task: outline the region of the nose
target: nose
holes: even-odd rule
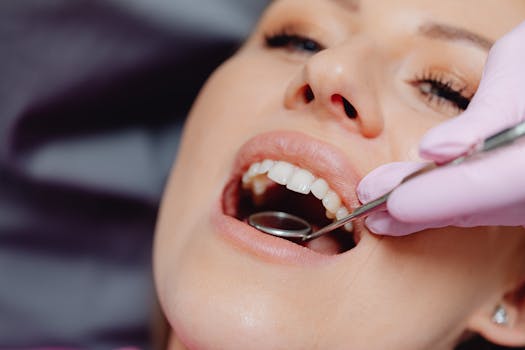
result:
[[[380,72],[380,67],[377,49],[364,40],[357,39],[339,46],[326,49],[311,56],[306,63],[302,70],[288,86],[285,98],[285,107],[292,109],[315,109],[317,114],[332,118],[369,138],[377,137],[383,132],[384,124],[378,97],[378,76]]]

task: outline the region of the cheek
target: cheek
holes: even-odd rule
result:
[[[399,101],[387,100],[384,105],[385,129],[388,136],[388,140],[390,152],[393,161],[414,161],[421,160],[419,153],[419,144],[422,138],[427,131],[438,124],[430,120],[410,109],[408,106],[399,104]]]
[[[183,139],[177,161],[177,167],[174,173],[188,174],[186,185],[194,181],[190,173],[198,171],[207,173],[209,178],[224,177],[229,172],[233,158],[240,146],[255,135],[276,128],[276,121],[283,106],[284,93],[290,76],[289,68],[285,74],[282,66],[273,64],[275,69],[270,69],[270,61],[263,56],[259,58],[251,52],[245,53],[241,51],[215,71],[201,91],[193,106],[184,130]]]
[[[439,308],[448,303],[456,308],[459,304],[459,309],[473,307],[494,291],[489,287],[498,285],[502,277],[498,272],[503,268],[497,264],[498,256],[493,247],[495,237],[504,233],[498,232],[494,229],[488,228],[464,229],[450,227],[445,229],[425,231],[414,235],[402,238],[386,238],[382,241],[384,253],[380,269],[390,271],[389,275],[397,279],[396,287],[392,292],[399,288],[398,295],[412,295],[411,290],[416,284],[421,292],[420,299],[411,301],[415,304],[421,303],[431,308],[435,307]],[[456,313],[450,312],[451,316]]]
[[[272,108],[283,106],[283,98],[288,82],[288,78],[292,76],[287,68],[279,65],[263,56],[258,58],[256,53],[242,51],[221,66],[209,79],[193,107],[190,115],[192,123],[198,123],[200,127],[211,126],[226,131],[230,134],[243,130],[250,130],[250,126],[264,124],[264,120],[257,117]],[[232,125],[236,127],[232,130]]]
[[[239,146],[252,136],[254,119],[252,115],[253,110],[259,108],[257,97],[260,93],[258,86],[251,83],[254,79],[253,74],[239,58],[234,57],[221,66],[210,78],[202,89],[191,110],[185,128],[172,180],[168,189],[168,197],[185,198],[184,207],[195,208],[201,207],[197,202],[200,194],[206,195],[209,204],[209,194],[217,195],[217,185],[229,172],[233,158]],[[175,203],[184,202],[175,200]]]
[[[356,288],[367,292],[365,298],[368,312],[363,317],[377,329],[390,329],[394,327],[396,332],[388,332],[391,343],[401,342],[408,337],[416,343],[432,337],[439,341],[461,333],[464,321],[481,305],[495,293],[503,278],[501,274],[503,267],[496,262],[500,260],[493,248],[494,233],[485,228],[469,230],[452,228],[441,230],[433,230],[402,238],[383,238],[375,253],[365,262],[358,277],[342,289],[340,310],[351,310],[355,305],[356,299],[345,299],[344,295],[350,295]],[[420,334],[423,338],[418,340]]]

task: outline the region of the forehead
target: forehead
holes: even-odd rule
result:
[[[448,24],[455,25],[461,24],[475,32],[482,34],[492,41],[497,39],[525,19],[525,0],[393,0],[272,0],[272,4],[295,4],[306,10],[326,6],[332,6],[339,9],[341,13],[348,13],[369,25],[395,21],[401,25],[405,21],[411,21],[417,18],[438,21]]]

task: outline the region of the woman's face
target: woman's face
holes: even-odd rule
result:
[[[265,209],[278,209],[297,213],[318,226],[327,222],[324,206],[333,214],[358,206],[355,190],[359,180],[378,165],[399,160],[417,160],[417,143],[426,130],[460,113],[475,92],[491,43],[525,18],[525,3],[521,0],[492,1],[350,0],[275,0],[244,47],[216,71],[202,91],[191,112],[174,172],[167,188],[158,225],[155,248],[155,277],[162,308],[181,342],[194,349],[450,349],[468,330],[476,331],[474,319],[480,315],[488,319],[509,285],[525,274],[518,258],[525,248],[523,231],[516,228],[439,229],[400,238],[373,236],[360,221],[350,231],[314,241],[306,247],[259,232],[241,221],[250,213]],[[270,178],[289,186],[274,185],[263,172],[269,168]],[[314,191],[323,201],[314,196],[295,193]]]

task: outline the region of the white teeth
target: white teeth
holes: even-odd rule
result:
[[[339,220],[340,220],[345,217],[348,216],[349,212],[348,211],[345,207],[341,207],[337,210],[336,215],[336,219]]]
[[[259,174],[259,172],[258,172],[261,165],[260,163],[253,163],[248,170],[248,175],[249,177],[253,177]]]
[[[330,189],[322,200],[322,202],[325,208],[329,211],[335,214],[341,205],[341,201],[339,197],[334,191],[331,190]]]
[[[322,179],[318,178],[320,179],[315,180],[310,189],[313,195],[317,198],[321,200],[324,198],[329,189],[329,187],[326,181]]]
[[[255,205],[258,206],[262,206],[265,202],[265,197],[264,195],[268,186],[270,185],[270,180],[265,176],[261,174],[252,179],[252,190],[253,194],[252,199]]]
[[[343,219],[344,218],[349,215],[349,211],[343,206],[344,207],[340,207],[338,211],[336,213],[336,219],[339,220]],[[345,223],[344,228],[348,231],[353,231],[353,226],[352,222],[350,222],[346,224]]]
[[[243,174],[242,179],[242,187],[245,189],[249,189],[251,186],[251,178],[248,174],[247,172]]]
[[[293,165],[287,162],[279,161],[270,169],[268,173],[268,177],[277,183],[282,185],[286,185],[288,181],[291,177],[293,173],[294,169]]]
[[[272,183],[270,179],[274,182],[285,186],[290,190],[303,194],[309,194],[310,192],[321,201],[326,210],[326,217],[330,219],[340,219],[348,215],[349,211],[343,204],[339,196],[332,190],[324,179],[316,178],[310,171],[297,167],[290,163],[282,161],[275,161],[267,159],[261,162],[257,162],[252,164],[242,177],[242,187],[245,189],[251,189],[253,194],[253,200],[256,205],[260,205],[264,203],[265,196],[264,195],[267,189]],[[353,225],[351,223],[344,225],[347,231],[353,231]]]
[[[286,186],[289,189],[296,192],[304,194],[309,194],[311,186],[315,179],[314,175],[308,171],[300,168],[296,168]]]
[[[252,189],[253,193],[257,195],[261,195],[265,193],[267,188],[270,184],[267,177],[262,175],[259,175],[252,180]]]
[[[261,164],[260,168],[259,169],[259,173],[262,174],[266,173],[274,166],[275,162],[271,160],[264,160]]]
[[[260,163],[253,163],[245,174],[243,175],[242,180],[243,187],[244,189],[248,189],[250,188],[249,183],[250,183],[252,178],[253,178],[259,174],[259,169],[261,165]]]

